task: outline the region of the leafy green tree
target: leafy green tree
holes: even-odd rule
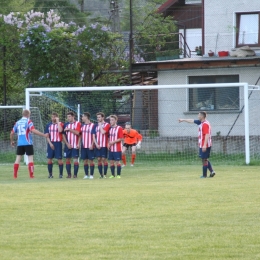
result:
[[[32,2],[27,0],[1,0],[0,10],[0,14],[2,14],[6,15],[10,13],[11,12],[26,12],[32,8],[33,6]]]
[[[78,39],[79,51],[80,55],[78,60],[80,64],[82,73],[82,81],[83,85],[90,85],[97,84],[97,82],[92,80],[93,78],[98,79],[103,71],[106,71],[113,67],[118,68],[124,67],[126,63],[123,58],[123,45],[122,36],[116,33],[112,33],[107,27],[99,24],[93,24],[85,30],[79,35]]]
[[[180,51],[178,41],[178,35],[173,33],[177,32],[177,28],[172,17],[165,17],[157,12],[159,6],[165,2],[164,0],[153,0],[149,1],[137,0],[133,0],[132,9],[133,17],[133,28],[134,48],[135,52],[134,59],[136,61],[144,61],[155,60],[157,53],[162,53],[159,55],[165,55],[174,54],[178,55]],[[122,23],[122,27],[125,30],[129,30],[130,26],[129,21],[129,5],[126,6],[123,13],[123,17],[127,17],[127,19],[123,19]]]
[[[156,11],[160,5],[166,2],[166,0],[132,0],[133,30],[136,31],[137,29],[136,27],[144,22],[147,16],[148,15],[152,12]],[[128,0],[121,0],[121,5],[123,6],[121,18],[121,27],[123,31],[129,31],[130,29],[130,1]]]
[[[143,22],[136,26],[136,29],[134,37],[135,49],[135,54],[136,54],[142,57],[146,60],[155,60],[157,55],[164,56],[180,55],[179,42],[179,37],[177,33],[176,35],[177,28],[171,16],[163,17],[163,15],[158,13],[155,10],[148,12]]]
[[[52,9],[45,15],[44,13],[31,11],[24,15],[11,13],[3,18],[6,24],[15,28],[19,34],[19,46],[21,51],[22,69],[22,74],[26,82],[31,86],[66,86],[93,85],[95,80],[102,72],[111,68],[120,68],[126,62],[122,58],[122,43],[121,36],[110,31],[108,27],[97,23],[81,27],[72,22],[68,24],[64,23],[59,16]]]
[[[0,18],[0,61],[1,59],[0,68],[0,92],[2,99],[0,102],[3,104],[19,104],[24,103],[24,94],[17,90],[24,86],[25,82],[22,77],[20,72],[22,64],[21,63],[21,50],[18,46],[19,40],[19,33],[15,27],[11,25],[4,22],[2,18]],[[6,101],[4,95],[4,91],[6,94]]]
[[[32,86],[74,86],[79,84],[79,66],[75,52],[76,46],[76,37],[70,31],[63,28],[55,28],[49,31],[44,25],[34,24],[21,36],[20,46],[23,50],[22,56],[24,65],[23,68],[23,75],[27,82]]]

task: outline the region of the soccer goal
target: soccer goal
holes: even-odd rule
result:
[[[66,114],[70,109],[81,114],[86,111],[91,112],[92,122],[96,121],[96,112],[103,111],[107,117],[113,113],[119,117],[118,124],[124,126],[125,122],[130,121],[133,128],[138,130],[143,136],[142,148],[138,152],[138,158],[137,163],[148,163],[152,162],[176,164],[189,164],[198,163],[198,128],[195,124],[179,123],[178,118],[188,118],[197,119],[198,112],[207,111],[207,118],[210,122],[212,127],[212,138],[213,144],[211,157],[213,162],[236,164],[249,164],[250,160],[259,159],[260,149],[258,143],[260,136],[256,111],[260,109],[260,92],[246,83],[223,83],[219,84],[160,85],[136,86],[93,87],[31,88],[26,88],[26,108],[32,109],[33,121],[38,121],[43,128],[49,122],[51,113],[55,111],[59,114],[61,121],[66,121]],[[45,155],[47,149],[41,142],[38,152]]]

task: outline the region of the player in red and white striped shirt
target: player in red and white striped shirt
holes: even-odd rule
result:
[[[117,120],[118,120],[117,116],[111,114],[110,119],[110,123],[111,127],[109,131],[109,141],[108,143],[109,153],[110,167],[112,175],[111,174],[110,178],[114,178],[115,176],[115,163],[117,167],[117,178],[121,178],[121,166],[120,162],[122,155],[122,147],[123,135],[123,131],[122,127],[117,125]]]
[[[87,178],[93,179],[94,171],[94,161],[95,157],[94,152],[94,141],[92,132],[94,127],[94,124],[90,122],[90,113],[86,112],[84,112],[82,116],[82,120],[83,124],[81,126],[81,134],[79,140],[79,147],[81,143],[81,159],[84,160],[84,169],[85,175],[84,179],[89,179]],[[90,161],[90,177],[88,174],[89,164],[88,166],[88,161]]]
[[[73,178],[77,178],[77,176],[79,165],[78,161],[79,153],[79,149],[78,145],[79,137],[81,129],[81,123],[75,120],[75,115],[73,111],[67,113],[67,118],[68,122],[64,124],[63,139],[65,143],[64,155],[66,159],[66,169],[68,174],[67,178],[71,178],[71,158],[73,158],[74,162],[74,174]]]
[[[95,154],[98,160],[98,168],[100,175],[101,178],[106,178],[107,171],[108,167],[107,159],[108,149],[107,147],[108,143],[108,137],[110,126],[109,124],[104,121],[105,117],[104,113],[100,112],[96,113],[98,123],[95,126],[92,133],[93,135],[95,146]],[[104,166],[104,175],[103,172],[103,164]]]
[[[63,138],[62,136],[63,128],[64,124],[61,122],[59,122],[59,118],[57,113],[53,112],[51,116],[51,121],[50,123],[46,125],[45,132],[49,135],[47,139],[48,144],[47,145],[48,170],[49,174],[49,178],[53,178],[53,158],[55,158],[58,160],[59,170],[59,178],[63,178],[63,171],[62,150],[62,142]]]
[[[202,160],[202,166],[203,174],[200,178],[206,178],[207,176],[207,169],[209,169],[210,173],[210,177],[214,177],[216,173],[215,173],[209,160],[212,143],[211,138],[211,126],[209,122],[206,119],[207,114],[203,111],[200,111],[198,115],[198,120],[190,119],[179,119],[179,122],[195,123],[195,124],[199,125],[198,139],[199,151],[199,156]]]

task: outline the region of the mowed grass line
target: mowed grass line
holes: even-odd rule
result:
[[[36,179],[28,179],[27,167],[20,167],[18,180],[12,180],[12,166],[1,166],[0,183],[1,190],[0,205],[0,220],[1,234],[0,245],[1,259],[185,259],[260,259],[259,224],[260,209],[259,204],[260,199],[259,188],[259,166],[235,166],[216,167],[217,174],[215,178],[199,179],[201,166],[165,166],[152,162],[149,166],[137,165],[133,168],[128,167],[123,169],[122,179],[105,179],[83,180],[83,172],[81,167],[78,179],[47,179],[46,166],[36,166]],[[59,171],[55,165],[54,172]]]

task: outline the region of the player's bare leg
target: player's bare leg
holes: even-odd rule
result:
[[[122,163],[123,161],[122,167],[125,167],[126,165],[126,151],[127,149],[124,145],[122,148]]]
[[[21,155],[17,155],[16,158],[13,168],[13,175],[15,179],[17,178],[18,174],[19,165],[22,157]]]
[[[134,166],[134,164],[136,156],[136,146],[132,146],[132,150],[131,161],[131,166]]]

